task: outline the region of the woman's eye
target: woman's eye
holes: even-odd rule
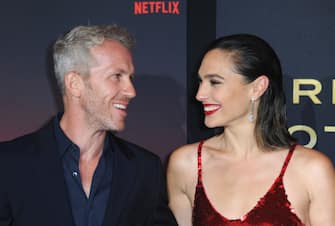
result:
[[[221,84],[221,82],[216,80],[210,80],[210,84],[213,85]]]

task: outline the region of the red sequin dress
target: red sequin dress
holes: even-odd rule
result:
[[[304,226],[304,225],[294,212],[294,210],[288,200],[283,183],[283,176],[295,148],[294,144],[289,151],[279,175],[266,194],[260,199],[255,207],[239,219],[233,219],[235,220],[228,219],[220,214],[211,204],[206,194],[202,181],[202,169],[201,152],[203,141],[198,145],[198,182],[196,188],[193,212],[193,217],[192,221],[194,226]]]

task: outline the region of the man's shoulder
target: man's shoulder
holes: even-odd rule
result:
[[[112,139],[117,143],[121,150],[127,153],[127,155],[134,156],[142,158],[153,159],[159,159],[159,156],[151,151],[139,145],[124,139],[114,135],[112,135]]]
[[[27,134],[11,139],[13,140],[1,141],[0,144],[0,152],[2,152],[10,150],[22,149],[24,147],[26,148],[30,146],[33,142],[36,132],[32,132],[32,133]]]
[[[21,167],[25,168],[25,163],[27,163],[31,157],[31,153],[33,153],[35,149],[34,139],[35,135],[35,133],[31,133],[13,139],[8,141],[0,142],[0,168],[1,166],[3,172],[1,173],[7,173],[12,174],[14,170],[15,172],[23,168]]]
[[[36,143],[38,138],[41,134],[45,134],[49,129],[50,131],[50,123],[34,131],[17,137],[10,140],[0,142],[0,153],[4,153],[8,152],[12,153],[19,152],[24,152],[27,150],[31,149]]]

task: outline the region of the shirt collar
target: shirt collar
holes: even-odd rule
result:
[[[54,127],[54,131],[56,139],[56,142],[58,146],[58,148],[57,148],[61,157],[62,157],[67,150],[69,150],[69,147],[71,147],[75,148],[79,150],[79,147],[70,140],[66,135],[60,126],[60,121],[62,117],[63,113],[58,113],[56,117],[55,117],[53,121]],[[110,156],[111,149],[110,140],[110,135],[111,134],[107,133],[105,138],[104,145],[103,155],[107,155]]]

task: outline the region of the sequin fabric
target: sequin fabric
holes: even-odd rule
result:
[[[198,181],[196,189],[193,212],[193,226],[305,226],[294,212],[294,210],[288,200],[283,183],[283,177],[296,145],[292,145],[289,151],[279,175],[268,191],[258,202],[255,207],[239,219],[233,219],[235,220],[228,219],[220,214],[211,204],[206,194],[202,181],[202,169],[201,152],[203,141],[198,145]]]

